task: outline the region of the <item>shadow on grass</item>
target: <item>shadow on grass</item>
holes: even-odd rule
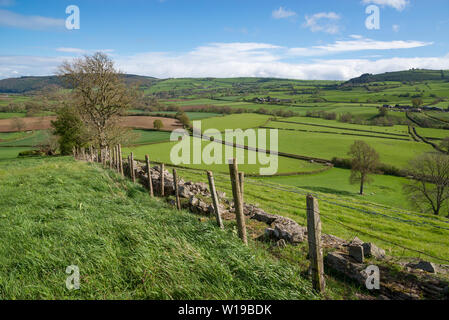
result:
[[[342,190],[339,190],[331,188],[326,187],[306,186],[297,186],[300,188],[317,192],[333,194],[337,195],[348,196],[353,196],[357,194],[355,193]]]

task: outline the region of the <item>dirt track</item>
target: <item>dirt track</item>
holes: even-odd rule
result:
[[[51,121],[56,119],[55,115],[47,117],[28,117],[22,118],[0,119],[0,132],[15,132],[19,131],[42,130],[51,129]],[[176,119],[159,117],[141,116],[129,116],[123,117],[122,124],[123,126],[141,129],[152,129],[154,128],[153,124],[154,120],[159,119],[163,122],[163,130],[170,131],[183,127]]]

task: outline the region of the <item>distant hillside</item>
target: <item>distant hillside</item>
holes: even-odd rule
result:
[[[392,81],[417,81],[440,80],[445,79],[449,80],[449,70],[436,70],[416,69],[412,69],[407,71],[389,72],[375,75],[371,74],[364,74],[359,77],[351,79],[344,84],[360,84],[373,82]]]
[[[43,89],[49,86],[56,85],[64,88],[68,88],[67,84],[65,84],[61,77],[57,76],[26,76],[28,77],[11,78],[0,80],[0,93],[17,93],[21,94]],[[140,83],[144,86],[149,86],[157,80],[156,78],[134,75],[130,75],[126,74],[122,76],[124,76],[127,83],[131,85],[136,83]]]

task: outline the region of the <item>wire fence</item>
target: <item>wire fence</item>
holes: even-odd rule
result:
[[[245,184],[261,187],[267,189],[276,190],[304,196],[310,195],[314,196],[317,200],[342,208],[351,210],[368,215],[377,216],[412,226],[426,227],[435,230],[449,230],[449,227],[440,226],[428,221],[417,221],[389,215],[381,212],[355,207],[353,203],[342,198],[337,201],[333,198],[308,192],[293,186],[282,186],[265,181],[262,183],[254,179],[247,178]],[[361,234],[388,244],[391,246],[412,252],[419,255],[417,257],[425,256],[439,261],[443,261],[449,263],[448,259],[414,248],[412,248],[384,238],[365,230],[362,230],[346,224],[326,214],[320,213],[321,217],[338,225],[348,231],[355,237]],[[287,202],[283,202],[281,206],[288,208],[295,212],[301,211],[305,213],[308,208],[291,204]],[[421,215],[411,213],[400,210],[390,210],[405,215],[429,219],[435,221],[447,223],[449,222],[434,219]],[[215,173],[216,180],[227,183],[231,182],[230,176],[223,173]],[[188,168],[182,168],[183,171],[188,171],[205,178],[206,174],[205,170]],[[102,153],[98,160],[105,165],[107,163]],[[116,169],[123,170],[123,166],[120,159]],[[306,215],[303,215],[303,224],[307,225]],[[83,150],[81,158],[86,159],[86,155]],[[94,154],[90,152],[91,157]],[[109,167],[112,168],[111,162]],[[118,149],[117,151],[117,159],[118,157]],[[248,195],[248,188],[246,192]]]
[[[317,198],[319,201],[328,203],[346,209],[350,209],[365,214],[373,215],[403,223],[413,226],[419,226],[443,230],[449,230],[449,227],[439,226],[427,221],[418,222],[418,221],[391,216],[384,213],[364,209],[351,206],[349,201],[341,199],[337,202],[329,199],[324,196],[302,190],[295,189],[297,187],[276,185],[268,182],[261,183],[253,179],[248,179],[244,182],[247,184],[284,192],[287,192],[304,196],[310,194]],[[442,262],[449,263],[448,259],[397,243],[364,230],[358,229],[348,225],[331,217],[326,214],[320,213],[320,216],[327,220],[337,224],[352,233],[353,237],[361,235],[364,235],[390,245],[399,249],[410,251],[418,255],[418,257],[425,256]],[[406,212],[403,210],[397,210],[393,209],[392,211],[406,215],[433,220],[443,223],[448,224],[449,222],[447,221],[436,219],[432,217]],[[293,210],[302,210],[306,212],[307,207],[300,207],[291,205],[287,203],[283,203],[283,206],[289,207]],[[223,173],[217,173],[216,176],[221,178],[216,180],[229,181],[229,176]],[[201,170],[185,168],[184,170],[193,172],[198,175],[202,175]],[[306,216],[304,215],[303,225],[306,225]],[[389,210],[391,208],[385,208]]]

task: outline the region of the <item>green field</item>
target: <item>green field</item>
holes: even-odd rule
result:
[[[17,138],[13,139],[9,139],[9,140],[4,142],[0,142],[0,147],[33,147],[38,145],[44,142],[49,136],[49,132],[44,130],[36,130],[38,131],[20,133],[22,134],[17,136]]]
[[[14,113],[4,112],[0,112],[0,119],[4,119],[17,118],[21,118],[26,116],[26,114],[24,113]]]
[[[170,139],[170,132],[163,131],[143,130],[133,130],[137,137],[133,142],[130,143],[133,145],[139,145],[155,143],[167,141],[171,140]]]
[[[185,166],[190,168],[205,169],[221,172],[228,172],[228,167],[225,150],[223,145],[215,142],[202,141],[198,138],[191,138],[190,144],[192,152],[190,154],[190,164],[180,164],[180,166]],[[171,164],[170,153],[172,149],[178,142],[170,142],[164,143],[131,147],[122,149],[126,157],[131,152],[133,152],[136,159],[144,160],[147,153],[152,161],[161,162]],[[311,172],[325,168],[321,165],[300,160],[287,158],[279,156],[277,164],[278,168],[278,173],[298,173]],[[193,164],[193,160],[194,140],[202,143],[202,151],[209,146],[216,146],[221,150],[222,154],[220,158],[220,164],[207,164],[203,163],[199,164]],[[257,175],[259,174],[259,168],[266,168],[270,165],[261,165],[257,159],[259,154],[254,151],[250,151],[241,149],[244,155],[244,164],[240,166],[241,170],[245,171],[246,174]],[[254,157],[258,164],[248,164],[248,157]],[[233,152],[232,157],[236,157],[236,149],[232,148]]]
[[[209,129],[216,129],[222,132],[228,129],[242,129],[253,128],[261,126],[265,124],[270,118],[269,116],[256,114],[235,114],[231,115],[222,117],[205,119],[201,121],[201,127],[202,131]]]
[[[351,145],[357,140],[365,141],[379,153],[381,162],[402,168],[407,165],[410,160],[421,153],[432,151],[432,147],[426,144],[416,142],[411,140],[405,141],[406,137],[400,137],[384,135],[378,133],[360,132],[341,129],[335,129],[322,127],[306,126],[299,124],[287,124],[279,122],[271,122],[267,125],[273,128],[277,127],[295,129],[307,128],[315,132],[307,132],[284,130],[279,130],[279,151],[292,154],[305,155],[330,160],[334,157],[347,158],[347,153]],[[368,130],[372,129],[381,132],[382,128],[374,128],[367,126],[359,126],[360,129]],[[400,134],[404,133],[405,128],[401,126],[392,133]],[[339,134],[343,131],[353,135],[347,135]],[[385,129],[384,133],[389,133]],[[315,119],[311,118],[313,123]],[[388,136],[393,139],[387,139]],[[301,118],[303,122],[305,118]]]
[[[349,183],[350,170],[335,168],[321,173],[308,175],[279,177],[274,177],[260,178],[261,181],[271,183],[269,182],[297,187],[314,192],[317,192],[339,196],[351,197],[355,200],[364,201],[368,201],[388,206],[395,207],[407,210],[413,210],[413,208],[406,198],[402,190],[402,186],[407,180],[403,178],[384,175],[374,175],[372,183],[365,185],[365,194],[362,196],[359,195],[359,185],[353,185]]]
[[[33,148],[30,147],[0,147],[0,160],[10,159],[13,163],[18,156],[20,152],[27,151]]]

